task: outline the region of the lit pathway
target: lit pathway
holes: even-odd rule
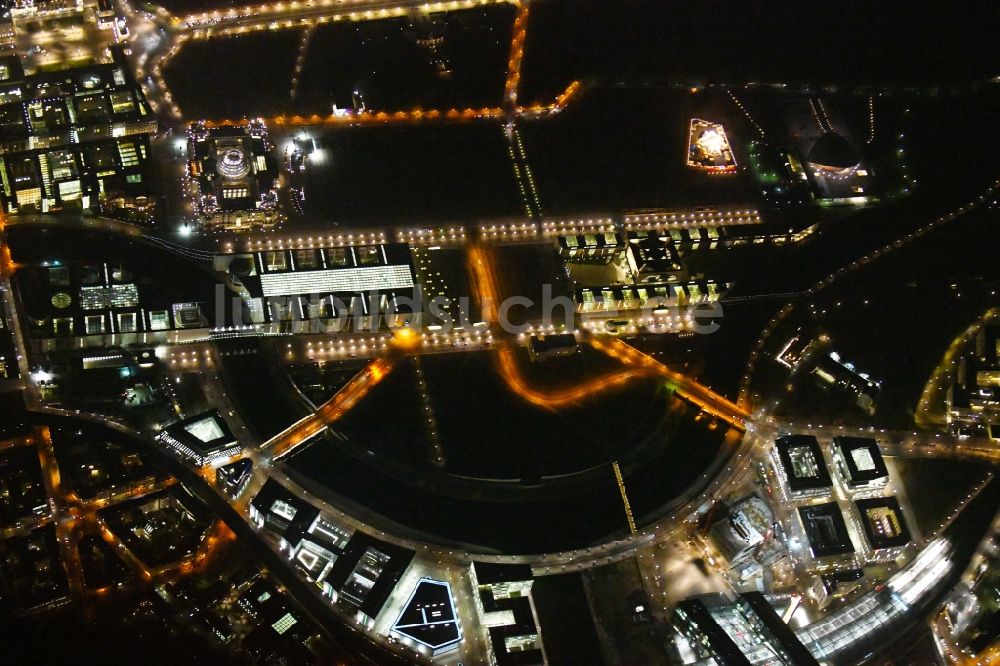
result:
[[[513,343],[508,339],[501,341],[497,353],[497,370],[510,389],[530,403],[549,408],[557,408],[576,403],[588,397],[616,387],[626,381],[643,376],[661,377],[667,381],[677,394],[710,415],[725,421],[734,427],[744,430],[750,415],[748,411],[693,379],[671,369],[616,337],[583,333],[587,342],[596,349],[616,359],[626,367],[623,371],[616,371],[590,381],[570,387],[544,390],[530,386],[518,369],[513,350]],[[468,252],[468,266],[471,284],[478,297],[484,321],[493,326],[499,323],[499,292],[496,272],[488,250],[479,245],[472,245]]]
[[[346,413],[387,375],[395,366],[403,352],[415,350],[420,343],[420,337],[410,329],[402,329],[397,331],[386,354],[375,359],[314,412],[262,444],[260,448],[272,461],[281,458],[326,429]]]

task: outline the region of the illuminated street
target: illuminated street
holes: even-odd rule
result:
[[[0,443],[0,646],[13,663],[158,663],[512,665],[889,664],[984,665],[1000,661],[1000,300],[996,94],[989,12],[966,6],[907,12],[840,6],[726,8],[571,0],[308,0],[224,6],[215,0],[38,2],[13,2],[0,25]]]

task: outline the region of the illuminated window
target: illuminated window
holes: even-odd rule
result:
[[[221,438],[225,436],[221,427],[214,417],[208,417],[187,425],[183,428],[189,433],[203,442],[207,443]]]
[[[60,180],[74,177],[78,174],[74,157],[69,151],[53,151],[47,155],[50,165],[52,178],[55,180]]]
[[[118,145],[119,154],[124,167],[133,167],[139,165],[139,160],[135,145],[131,142],[119,142]]]
[[[287,254],[283,251],[273,251],[265,253],[266,266],[268,271],[279,271],[287,269]]]
[[[136,323],[137,318],[135,313],[118,313],[118,330],[122,333],[126,333],[135,332],[137,327]]]
[[[295,250],[295,264],[297,268],[304,269],[314,268],[318,265],[317,254],[315,250],[307,249]]]
[[[82,192],[81,188],[81,184],[79,180],[74,180],[72,181],[58,183],[58,191],[61,199],[66,200],[74,200],[80,198]]]
[[[792,464],[794,476],[798,478],[817,478],[819,475],[819,467],[811,449],[806,446],[791,447],[788,452],[789,458]]]
[[[127,90],[112,92],[110,96],[112,107],[114,113],[122,113],[132,111],[135,107],[133,98],[131,92]]]
[[[271,507],[271,512],[289,521],[293,520],[297,513],[297,509],[289,504],[281,500],[276,500]]]
[[[892,538],[900,536],[903,532],[899,517],[893,509],[888,507],[875,507],[867,510],[866,516],[874,532],[886,538]]]
[[[87,335],[103,334],[104,330],[104,317],[101,315],[93,315],[85,317],[85,331]]]
[[[348,265],[348,255],[345,248],[330,248],[322,251],[325,253],[328,266],[335,267]]]
[[[265,274],[261,276],[263,295],[268,297],[287,295],[352,292],[361,292],[409,288],[414,285],[409,265],[395,265],[307,271],[294,273],[273,274]]]
[[[150,329],[155,331],[162,330],[166,330],[170,328],[169,313],[165,310],[159,310],[157,311],[151,311],[149,316],[150,320]]]
[[[871,471],[876,469],[875,463],[870,451],[868,449],[860,448],[851,451],[851,456],[856,466],[859,471]]]
[[[92,310],[114,308],[127,308],[136,307],[139,302],[139,295],[135,284],[117,284],[108,286],[86,286],[80,288],[80,305],[83,310]]]
[[[379,248],[374,246],[369,247],[361,247],[355,249],[359,265],[376,265],[381,263]]]
[[[298,622],[290,613],[287,613],[271,626],[278,635],[282,635],[290,628]]]

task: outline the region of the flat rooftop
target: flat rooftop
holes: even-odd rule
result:
[[[326,580],[339,592],[340,598],[349,601],[369,617],[376,618],[415,554],[413,551],[380,540],[360,532],[355,532],[334,564]]]
[[[297,541],[319,515],[319,510],[311,504],[300,498],[274,479],[270,477],[251,502],[251,507],[261,514],[266,525],[290,542]]]
[[[378,292],[413,292],[415,285],[414,269],[408,246],[402,242],[377,245],[288,250],[272,250],[257,252],[252,257],[253,266],[250,273],[238,277],[253,297],[273,297],[303,295],[352,294]]]
[[[823,489],[832,487],[832,480],[826,467],[818,441],[813,435],[789,435],[780,438],[774,443],[787,479],[788,485],[792,491],[803,491]]]
[[[473,565],[478,583],[482,585],[491,585],[502,583],[529,581],[534,577],[530,564],[502,564],[476,561]]]
[[[903,546],[911,541],[911,534],[905,520],[898,501],[895,497],[877,497],[879,498],[862,499],[855,502],[866,538],[874,549],[898,547]]]
[[[803,507],[799,507],[799,515],[806,533],[813,556],[818,557],[846,554],[854,552],[855,548],[850,538],[845,521],[836,501],[823,504]]]
[[[409,267],[404,265],[380,266],[328,269],[315,271],[261,275],[262,292],[265,297],[326,293],[363,292],[413,288],[414,284],[412,273]]]
[[[825,574],[820,576],[824,588],[828,594],[835,594],[841,585],[848,585],[856,583],[864,577],[864,572],[860,569],[848,569]]]
[[[235,437],[217,409],[213,409],[170,425],[165,430],[170,435],[192,450],[202,455],[208,455],[226,449],[237,441]]]
[[[600,643],[594,624],[580,572],[535,577],[532,594],[541,630],[545,652],[551,664],[592,664],[600,653]]]
[[[436,652],[450,649],[461,642],[462,636],[449,583],[424,577],[420,579],[392,629],[395,632],[408,637]]]
[[[848,481],[851,486],[888,478],[888,472],[877,442],[872,438],[864,438],[840,436],[834,438],[834,444],[844,462],[848,475]]]
[[[496,598],[490,588],[480,588],[479,593],[488,628],[489,637],[499,666],[535,666],[543,663],[542,653],[538,638],[539,634],[532,609],[530,596],[510,596],[503,598]]]

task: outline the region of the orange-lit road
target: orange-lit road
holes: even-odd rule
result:
[[[31,531],[45,526],[52,522],[52,517],[47,514],[40,516],[34,516],[23,518],[13,525],[0,530],[0,541],[10,538],[14,536],[27,534]]]
[[[480,307],[482,320],[491,326],[498,324],[498,296],[497,281],[489,251],[479,244],[470,245],[467,252],[467,262],[472,290],[477,296]]]
[[[572,387],[542,390],[530,386],[518,369],[512,342],[508,340],[501,342],[497,353],[499,373],[513,391],[532,404],[552,408],[557,408],[575,403],[637,377],[654,376],[666,379],[678,395],[710,415],[725,421],[738,428],[745,429],[750,414],[743,408],[698,382],[666,366],[615,337],[588,335],[587,340],[591,346],[620,361],[627,368]],[[467,261],[471,285],[479,300],[483,319],[492,326],[499,323],[498,305],[500,301],[497,276],[488,250],[477,244],[469,247]]]
[[[579,93],[581,89],[581,85],[580,81],[572,81],[560,95],[552,106],[552,110],[559,111],[563,109],[575,95]]]
[[[654,376],[660,374],[648,368],[626,368],[608,373],[582,383],[567,387],[539,389],[530,386],[519,369],[513,345],[508,342],[500,346],[497,351],[497,368],[500,375],[511,390],[523,399],[537,406],[555,409],[579,403],[589,397],[622,385],[636,378]]]
[[[221,520],[216,520],[210,531],[203,540],[190,561],[185,561],[180,568],[180,573],[184,575],[203,572],[213,563],[217,560],[219,555],[224,552],[225,547],[236,541],[236,534]]]
[[[10,250],[3,236],[7,221],[4,213],[0,210],[0,278],[9,279],[16,269],[16,265],[12,258]]]
[[[8,278],[12,275],[16,267],[15,263],[13,262],[9,247],[5,242],[0,247],[0,273],[3,277]]]
[[[365,111],[343,115],[281,115],[264,118],[263,121],[270,126],[279,127],[380,125],[434,123],[434,122],[453,123],[503,119],[507,114],[501,107],[484,107],[483,108],[447,109],[420,109],[389,111]],[[553,103],[528,106],[515,106],[512,111],[515,116],[531,116],[535,117],[561,111],[571,99],[580,89],[580,83],[574,80]],[[243,125],[245,118],[205,119],[205,125],[210,128]]]
[[[217,561],[219,556],[224,552],[224,548],[235,541],[236,536],[221,519],[216,519],[208,530],[198,547],[192,554],[180,560],[161,565],[149,571],[152,580],[157,583],[176,580],[192,574],[205,572],[211,564]]]
[[[945,353],[926,383],[917,406],[914,419],[918,427],[928,429],[946,426],[948,422],[945,406],[946,402],[945,395],[951,383],[953,369],[957,364],[958,357],[968,349],[971,342],[985,325],[1000,317],[1000,308],[994,307],[989,309],[951,342]]]
[[[153,574],[146,566],[108,527],[105,521],[98,515],[92,513],[89,520],[96,528],[102,539],[111,546],[118,555],[135,571],[141,576],[144,581],[149,582],[153,580]]]
[[[272,458],[277,459],[287,454],[298,446],[324,430],[332,423],[340,418],[375,386],[393,367],[395,363],[389,356],[375,359],[327,401],[320,406],[315,412],[297,422],[262,445],[262,449],[270,452]]]
[[[5,232],[8,222],[4,213],[0,209],[0,306],[6,310],[8,323],[13,336],[17,353],[17,361],[21,380],[29,390],[23,392],[26,402],[29,406],[33,405],[37,395],[33,390],[34,385],[29,382],[30,368],[28,363],[27,348],[21,328],[10,279],[17,268],[17,264],[13,261],[9,246],[6,240]]]
[[[947,663],[959,666],[994,666],[1000,663],[1000,644],[991,645],[974,657],[953,639],[951,631],[951,625],[946,611],[942,608],[930,622],[931,629],[943,653]]]
[[[414,349],[420,344],[420,339],[412,329],[403,329],[395,332],[388,354],[375,359],[312,414],[302,419],[263,444],[260,448],[274,460],[280,458],[322,431],[345,414],[392,370],[401,357],[401,352]]]
[[[410,11],[438,12],[469,8],[477,5],[509,3],[513,0],[291,0],[229,8],[189,14],[170,24],[175,31],[186,31],[197,36],[208,36],[212,34],[238,34],[256,30],[279,28],[288,28],[333,20],[361,21],[383,19],[407,15]]]
[[[51,514],[28,521],[22,521],[0,533],[2,538],[54,522],[61,560],[66,573],[71,598],[81,602],[91,594],[101,594],[102,590],[88,592],[78,545],[80,537],[85,533],[96,531],[103,539],[114,546],[117,553],[147,580],[152,580],[154,574],[109,530],[96,511],[118,503],[168,488],[178,483],[174,477],[151,483],[138,483],[122,489],[110,497],[83,501],[74,491],[64,488],[49,428],[45,426],[35,426],[32,435],[0,441],[0,451],[21,446],[36,446]],[[187,560],[164,567],[164,573],[173,574],[204,570],[223,546],[234,540],[235,536],[223,522],[217,521],[196,552]],[[0,210],[0,277],[5,283],[16,268],[3,235],[7,219]]]
[[[61,476],[56,459],[49,429],[45,426],[34,426],[34,440],[37,446],[44,484],[50,501],[55,504],[57,510],[66,504],[66,500],[61,483]]]
[[[34,437],[31,435],[27,435],[22,437],[11,438],[0,441],[0,452],[3,452],[9,449],[34,445]]]
[[[83,600],[87,594],[82,563],[79,555],[78,540],[79,517],[77,508],[67,506],[68,502],[62,487],[61,477],[54,451],[49,428],[45,426],[35,426],[34,437],[41,466],[43,479],[55,523],[57,540],[71,596],[75,600]]]
[[[725,421],[738,428],[745,429],[750,413],[745,409],[707,387],[681,373],[675,371],[616,337],[610,336],[590,336],[587,341],[595,348],[633,368],[647,368],[667,380],[679,395],[705,412]]]
[[[161,481],[149,483],[150,482],[137,483],[121,489],[116,492],[111,496],[86,500],[82,500],[72,491],[67,493],[67,497],[73,502],[78,504],[83,512],[97,511],[125,501],[170,488],[178,483],[176,478],[170,477]]]
[[[504,95],[505,104],[512,108],[516,106],[524,51],[524,44],[526,39],[530,4],[524,1],[519,7],[513,26],[513,31]]]
[[[376,125],[393,123],[462,122],[523,116],[533,117],[559,112],[580,88],[579,82],[573,81],[551,105],[535,104],[523,107],[516,105],[528,25],[529,2],[520,0],[294,0],[288,2],[265,3],[192,14],[178,18],[161,9],[156,17],[134,10],[126,0],[124,6],[133,26],[133,33],[156,35],[154,50],[159,49],[158,53],[144,52],[137,58],[137,73],[140,80],[155,78],[158,92],[178,120],[183,117],[161,75],[168,61],[182,49],[184,41],[207,39],[224,35],[236,36],[260,30],[314,29],[317,25],[331,21],[367,21],[407,15],[416,11],[426,13],[462,10],[485,4],[514,4],[516,8],[501,107],[434,109],[400,109],[324,115],[282,115],[264,119],[268,124],[280,127]],[[211,119],[209,127],[240,124],[244,119]]]
[[[200,546],[198,552],[186,560],[165,565],[156,571],[150,571],[107,526],[97,511],[117,503],[171,487],[178,482],[173,478],[151,483],[139,483],[123,489],[112,497],[84,501],[74,492],[63,487],[49,427],[37,426],[33,440],[36,444],[46,489],[52,509],[61,556],[72,597],[77,600],[84,600],[90,592],[86,587],[83,567],[78,548],[79,537],[86,533],[95,532],[114,548],[115,552],[146,581],[152,581],[154,576],[183,574],[193,570],[202,570],[208,563],[209,556],[222,544],[232,539],[232,533],[218,523]]]
[[[339,126],[348,125],[414,124],[428,122],[466,122],[487,119],[503,118],[503,110],[497,107],[484,107],[484,108],[412,110],[386,111],[367,111],[345,115],[283,115],[265,118],[264,122],[270,126],[283,127],[330,125]],[[243,124],[246,120],[242,119],[219,119],[206,121],[206,126],[211,127],[230,126]]]
[[[540,389],[531,387],[519,370],[512,344],[508,342],[500,345],[498,349],[498,372],[511,390],[527,401],[538,406],[554,409],[578,403],[587,398],[619,386],[639,377],[657,377],[666,379],[677,394],[710,415],[725,421],[738,428],[745,429],[747,420],[750,416],[748,412],[712,390],[656,361],[620,340],[609,336],[605,338],[589,337],[588,342],[595,348],[622,362],[627,368],[604,375],[574,386],[555,389]]]
[[[142,579],[147,582],[175,580],[180,577],[204,571],[217,557],[225,546],[235,540],[235,534],[220,520],[216,520],[200,543],[194,553],[178,561],[170,562],[150,569],[108,526],[105,520],[96,514],[90,514],[87,518],[87,522]]]

